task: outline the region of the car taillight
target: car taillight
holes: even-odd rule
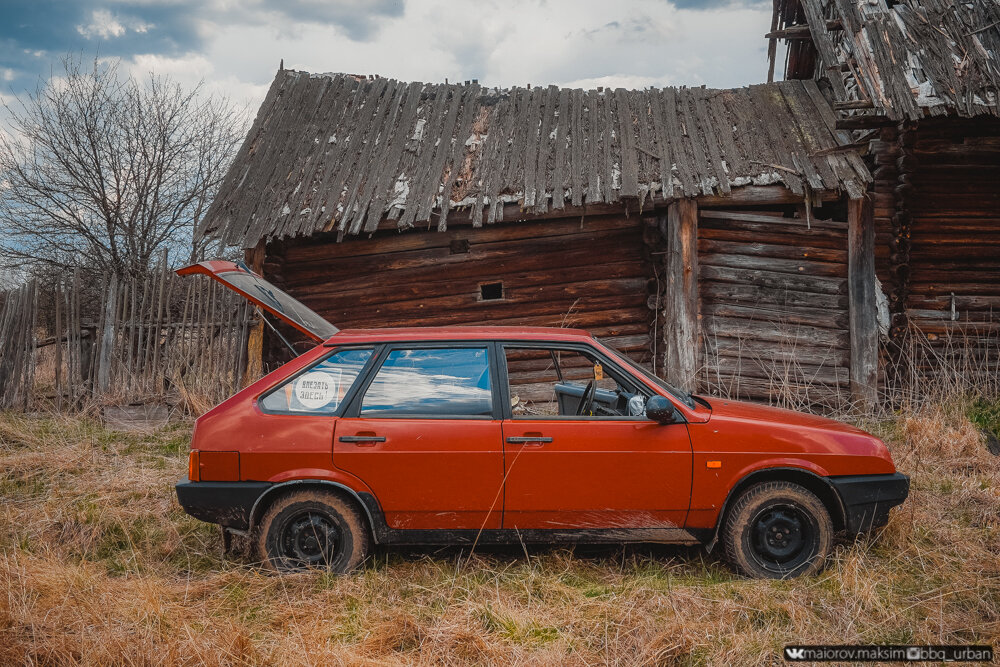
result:
[[[200,469],[199,450],[191,450],[189,456],[189,462],[188,479],[191,481],[200,481]]]

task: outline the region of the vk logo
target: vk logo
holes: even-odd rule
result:
[[[785,647],[785,658],[788,660],[803,660],[805,657],[805,649],[801,648],[789,647]]]

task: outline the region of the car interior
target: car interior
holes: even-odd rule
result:
[[[596,357],[576,349],[507,347],[505,353],[510,389],[511,408],[514,417],[547,416],[591,418],[610,417],[634,417],[643,415],[648,395],[604,366]]]

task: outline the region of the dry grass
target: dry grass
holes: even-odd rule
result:
[[[278,577],[265,574],[247,562],[222,558],[219,534],[182,513],[171,486],[184,472],[189,426],[175,425],[151,435],[111,433],[84,419],[0,417],[0,586],[0,664],[67,665],[611,664],[759,665],[780,663],[780,647],[789,642],[938,643],[1000,643],[1000,460],[986,452],[979,432],[966,417],[970,404],[954,402],[867,424],[889,440],[900,469],[913,475],[913,493],[878,539],[838,547],[832,565],[819,577],[783,582],[744,580],[699,550],[653,549],[501,550],[473,554],[456,549],[427,552],[378,551],[362,572],[340,578],[317,573]]]

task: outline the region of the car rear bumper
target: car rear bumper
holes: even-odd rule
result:
[[[842,502],[845,516],[845,527],[848,534],[855,535],[883,526],[887,523],[890,509],[904,502],[908,495],[909,487],[909,477],[900,473],[893,474],[845,476],[831,477],[827,478],[837,492]]]
[[[176,483],[176,489],[178,500],[185,511],[192,516],[200,520],[239,530],[249,529],[250,513],[256,501],[273,484],[266,482],[193,482],[185,478]]]

